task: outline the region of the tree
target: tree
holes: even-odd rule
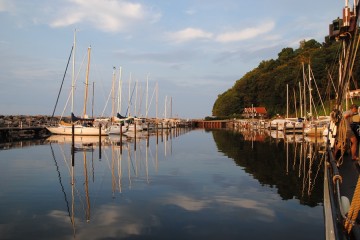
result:
[[[329,75],[333,80],[337,79],[337,75],[338,63],[337,58],[339,50],[339,43],[330,41],[325,44],[320,44],[314,39],[307,41],[302,41],[299,48],[295,50],[291,48],[283,48],[279,53],[277,59],[264,60],[255,68],[247,73],[241,78],[235,81],[234,86],[218,96],[213,106],[213,115],[220,116],[229,116],[242,113],[243,109],[252,105],[265,107],[270,115],[275,113],[284,114],[286,111],[286,86],[288,85],[290,89],[299,89],[298,84],[303,81],[302,64],[310,65],[320,93],[324,97],[329,92],[330,86]],[[356,59],[356,64],[354,65],[353,86],[357,86],[360,78],[360,60]],[[320,96],[313,94],[314,102],[320,102]],[[292,107],[289,112],[295,114],[295,112]],[[334,97],[333,90],[330,96]],[[293,104],[297,100],[293,98]]]

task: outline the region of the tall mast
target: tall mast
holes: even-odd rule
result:
[[[146,111],[145,116],[147,119],[148,115],[148,88],[149,74],[147,76],[146,91]]]
[[[299,90],[300,104],[300,117],[304,117],[303,112],[302,97],[301,87],[301,83],[299,81]]]
[[[309,107],[310,117],[312,117],[312,90],[311,79],[312,81],[311,74],[311,69],[310,60],[309,62],[308,68],[309,84]]]
[[[131,86],[131,84],[132,76],[130,71],[129,85],[128,90],[128,112],[129,110],[128,116],[131,116],[130,111],[131,103],[130,105],[131,97],[131,88],[130,90]]]
[[[73,49],[73,53],[72,70],[72,86],[71,93],[72,97],[71,110],[71,115],[73,115],[74,111],[74,91],[75,85],[74,87],[75,81],[75,60],[76,44],[76,28],[74,31]]]
[[[112,84],[112,113],[111,113],[113,117],[115,114],[115,78],[116,74],[115,73],[116,69],[117,68],[113,67],[113,71]]]
[[[119,72],[119,77],[118,92],[118,103],[117,112],[120,113],[121,113],[121,101],[122,95],[121,97],[122,93],[122,68],[120,65]]]
[[[287,119],[288,117],[289,109],[289,105],[288,101],[289,103],[288,96],[288,84],[286,84],[286,97],[287,101],[286,99],[287,104],[286,117]]]
[[[134,110],[134,115],[136,116],[138,115],[137,110],[137,105],[138,91],[138,80],[136,80],[135,83],[135,95]]]
[[[172,118],[172,97],[170,97],[170,118]]]
[[[164,112],[164,119],[166,119],[167,113],[167,96],[165,96],[165,102],[164,107],[165,105]]]
[[[88,49],[88,60],[86,73],[85,90],[84,101],[83,114],[83,118],[86,118],[87,116],[87,108],[88,92],[88,84],[89,74],[90,64],[90,60],[91,46],[89,46]]]
[[[156,82],[156,120],[158,117],[158,82]]]
[[[306,78],[304,66],[304,64],[302,61],[303,77],[303,92],[304,100],[303,98],[304,102],[304,115],[306,119],[307,116],[306,100]]]

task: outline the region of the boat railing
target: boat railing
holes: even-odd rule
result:
[[[343,205],[342,202],[341,194],[340,189],[340,185],[342,182],[342,178],[338,170],[337,162],[336,161],[334,157],[331,149],[329,145],[327,148],[328,161],[331,167],[331,169],[333,173],[332,175],[333,175],[332,181],[336,190],[335,192],[341,215],[343,219],[346,219],[346,216],[347,210],[345,210]]]

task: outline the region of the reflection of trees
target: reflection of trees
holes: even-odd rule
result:
[[[220,131],[213,131],[213,136],[218,149],[226,155],[234,160],[236,164],[244,168],[245,171],[253,176],[263,185],[267,185],[272,188],[276,188],[278,193],[284,200],[296,198],[300,200],[300,203],[304,205],[315,206],[322,203],[322,185],[323,173],[320,167],[321,161],[316,158],[311,161],[309,157],[307,143],[288,143],[288,145],[282,141],[276,141],[270,138],[266,138],[264,142],[259,142],[245,141],[242,134],[237,132],[218,130]]]

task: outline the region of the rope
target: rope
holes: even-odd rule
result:
[[[346,150],[346,143],[347,139],[346,136],[347,128],[346,119],[344,118],[342,118],[339,124],[338,130],[337,147],[337,148],[341,150],[341,155],[338,160],[337,162],[337,166],[338,166],[342,165],[343,161],[343,157]]]
[[[352,200],[348,214],[348,215],[345,221],[345,225],[344,226],[349,234],[355,222],[358,215],[358,213],[360,209],[360,178],[359,176],[356,187]]]

